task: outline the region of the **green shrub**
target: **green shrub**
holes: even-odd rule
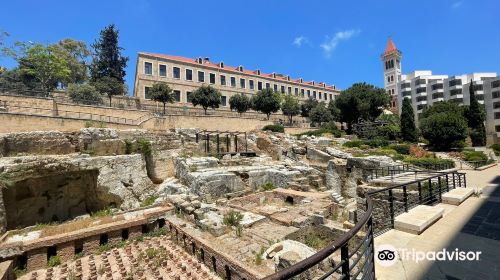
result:
[[[373,148],[380,147],[385,147],[389,145],[389,144],[388,140],[381,138],[374,138],[376,139],[366,140],[364,141],[365,143],[366,144],[370,146],[371,147],[375,147]]]
[[[364,144],[364,141],[358,140],[353,140],[349,141],[343,144],[344,147],[352,148],[357,147],[357,148],[362,147],[360,146]]]
[[[131,154],[132,152],[132,142],[130,140],[126,139],[124,140],[125,144],[125,154]]]
[[[55,255],[57,256],[51,256],[48,261],[47,264],[48,267],[54,267],[60,264],[61,264],[61,260],[59,256]]]
[[[243,214],[240,213],[240,212],[232,210],[231,210],[226,214],[224,215],[223,219],[223,223],[227,226],[233,226],[237,227],[239,226],[241,221],[243,218]]]
[[[262,189],[266,191],[272,190],[276,188],[275,187],[272,182],[267,182],[261,186]]]
[[[151,142],[143,138],[142,138],[138,140],[137,143],[142,154],[146,156],[147,156],[151,155],[152,151],[152,147]]]
[[[432,168],[433,166],[440,165],[446,165],[450,168],[456,167],[455,166],[454,161],[449,159],[431,158],[419,158],[407,157],[403,160],[406,162],[413,165],[424,168]]]
[[[342,133],[338,128],[334,122],[329,122],[321,125],[319,129],[315,130],[308,131],[301,133],[295,135],[299,137],[303,135],[312,136],[321,136],[324,134],[331,134],[335,137],[338,138],[342,136]]]
[[[492,149],[493,149],[496,155],[500,155],[500,144],[494,144],[489,147]]]
[[[13,272],[15,277],[16,278],[14,279],[19,278],[27,273],[27,269],[26,267],[18,268],[20,267],[15,267],[13,270]]]
[[[410,153],[410,145],[408,144],[392,144],[387,147],[388,148],[394,150],[398,153],[404,155],[409,155]]]
[[[487,161],[488,159],[487,155],[482,152],[470,151],[463,151],[464,159],[466,161]]]
[[[89,215],[93,218],[98,218],[102,217],[111,216],[113,213],[111,208],[109,207],[107,207],[101,210],[95,211],[97,212],[93,212]]]
[[[153,204],[158,197],[157,195],[152,195],[148,197],[143,201],[141,203],[141,207],[147,207],[153,205]]]
[[[284,126],[277,124],[273,125],[267,125],[262,128],[263,131],[269,131],[283,133],[285,132],[284,127]]]

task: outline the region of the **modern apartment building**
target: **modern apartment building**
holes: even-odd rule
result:
[[[485,105],[486,113],[486,126],[488,143],[497,143],[500,139],[500,77],[495,73],[476,73],[453,76],[441,75],[433,75],[431,71],[414,71],[409,74],[401,76],[401,81],[397,83],[398,101],[398,107],[400,112],[403,98],[410,98],[417,120],[424,109],[436,102],[443,101],[452,101],[462,105],[470,105],[470,99],[469,88],[473,85],[476,97],[480,103]]]
[[[148,92],[152,85],[157,82],[167,82],[173,89],[177,105],[190,106],[191,93],[202,85],[210,85],[221,91],[221,106],[229,106],[228,101],[231,96],[240,93],[252,95],[265,88],[269,88],[284,94],[293,94],[301,100],[312,98],[322,102],[328,102],[341,92],[335,85],[327,85],[323,82],[305,81],[301,78],[294,79],[289,76],[276,73],[266,74],[258,70],[249,70],[241,66],[236,67],[225,65],[224,62],[214,63],[206,57],[197,59],[141,52],[138,55],[133,95],[141,99],[150,100]]]

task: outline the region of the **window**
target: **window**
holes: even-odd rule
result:
[[[152,63],[148,62],[145,62],[144,65],[144,74],[148,75],[152,75]]]
[[[313,98],[317,99],[315,98],[317,98],[316,91],[313,91]]]
[[[301,96],[304,97],[305,96],[304,92],[305,93],[304,89],[301,89]]]
[[[390,76],[387,76],[387,82],[390,82]]]
[[[410,83],[402,83],[401,85],[401,89],[408,88],[411,86]]]
[[[450,91],[450,96],[454,96],[462,93],[462,90],[460,89],[455,89]]]
[[[494,91],[496,92],[492,92],[492,97],[493,99],[500,98],[500,91]]]
[[[227,97],[225,96],[221,96],[221,105],[223,106],[227,106]]]
[[[415,85],[417,85],[426,84],[426,80],[424,79],[418,79],[415,81]]]
[[[288,87],[288,94],[291,94],[292,90],[292,88],[290,87]]]
[[[270,83],[266,83],[266,89],[270,89]]]
[[[159,65],[159,76],[164,77],[168,76],[167,75],[167,66],[165,65]]]
[[[443,98],[443,93],[441,92],[436,93],[432,94],[432,98],[435,99],[439,98]]]
[[[220,75],[220,84],[224,86],[226,85],[226,76],[224,75]]]
[[[253,80],[249,80],[249,87],[252,91],[254,88],[254,81]]]
[[[298,96],[299,90],[298,88],[294,88],[294,92],[296,96]]]
[[[422,88],[417,88],[416,91],[417,95],[419,93],[425,93],[426,91],[426,87],[420,87]]]
[[[216,82],[216,75],[214,73],[210,73],[209,76],[209,80],[210,84],[215,84]]]
[[[246,84],[245,79],[241,78],[240,79],[240,88],[244,89],[246,86]]]
[[[498,102],[493,103],[493,108],[496,109],[500,108],[500,101]]]
[[[285,86],[281,86],[281,93],[285,93]]]
[[[151,99],[150,93],[149,92],[151,88],[152,87],[145,87],[144,89],[144,93],[145,99]]]
[[[416,99],[417,102],[426,101],[427,100],[427,96],[418,96]]]
[[[198,71],[198,82],[204,82],[205,80],[205,75],[203,71]]]
[[[425,104],[419,104],[421,105],[417,105],[417,110],[421,110],[427,107],[427,105]]]
[[[401,92],[402,96],[405,97],[411,96],[411,91],[405,91]]]
[[[321,99],[322,99],[322,93],[320,92],[318,92],[318,98]]]
[[[274,84],[274,91],[277,92],[278,90],[278,85],[276,84]]]
[[[481,84],[476,84],[476,86],[475,84],[473,88],[474,90],[475,91],[482,91],[483,89],[483,85]]]
[[[495,127],[495,131],[498,132],[500,132],[500,125],[496,125]]]
[[[231,77],[230,79],[231,87],[236,87],[236,78],[235,77]]]
[[[310,90],[307,90],[307,97],[310,98],[311,96]]]
[[[455,80],[450,80],[449,83],[449,87],[452,87],[458,85],[462,85],[462,80],[460,79],[453,79]]]
[[[260,81],[258,81],[257,88],[257,90],[262,90],[263,86],[262,82]]]
[[[178,90],[174,90],[173,93],[173,97],[174,95],[175,102],[180,102],[181,94],[182,93]]]
[[[483,101],[484,99],[484,94],[477,94],[475,95],[477,100],[479,101]]]
[[[443,88],[443,84],[441,83],[436,84],[432,85],[432,90],[444,89]]]
[[[193,70],[189,69],[186,69],[186,80],[191,81],[193,80]]]
[[[394,80],[394,76],[392,74],[391,76],[391,82],[395,81]]]
[[[500,87],[500,80],[496,80],[496,81],[491,82],[491,87],[494,88]]]
[[[193,93],[191,92],[186,92],[187,102],[189,103],[193,102],[192,101],[193,95],[192,97]]]

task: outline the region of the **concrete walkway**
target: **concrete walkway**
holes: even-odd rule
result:
[[[450,261],[441,260],[431,261],[426,260],[418,262],[411,258],[403,258],[399,253],[398,260],[391,266],[385,267],[377,263],[376,268],[377,279],[479,279],[483,280],[494,279],[500,279],[500,165],[481,171],[467,171],[467,186],[483,190],[482,196],[473,196],[458,206],[440,204],[435,207],[445,208],[444,216],[420,235],[415,235],[395,230],[391,230],[375,239],[375,247],[387,244],[394,246],[400,252],[405,249],[410,252],[413,250],[427,252],[436,252],[441,251],[445,248],[448,252],[454,252],[455,250],[480,252],[478,261],[467,260],[463,261],[456,260]]]

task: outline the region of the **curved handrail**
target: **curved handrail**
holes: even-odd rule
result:
[[[361,219],[357,222],[353,228],[339,238],[332,242],[330,245],[311,256],[293,265],[273,274],[266,277],[261,280],[280,280],[289,279],[292,277],[296,276],[312,267],[327,258],[333,253],[342,247],[346,245],[351,238],[358,234],[363,227],[368,223],[372,215],[373,209],[373,203],[371,197],[367,194],[365,194],[367,209],[365,213]]]

